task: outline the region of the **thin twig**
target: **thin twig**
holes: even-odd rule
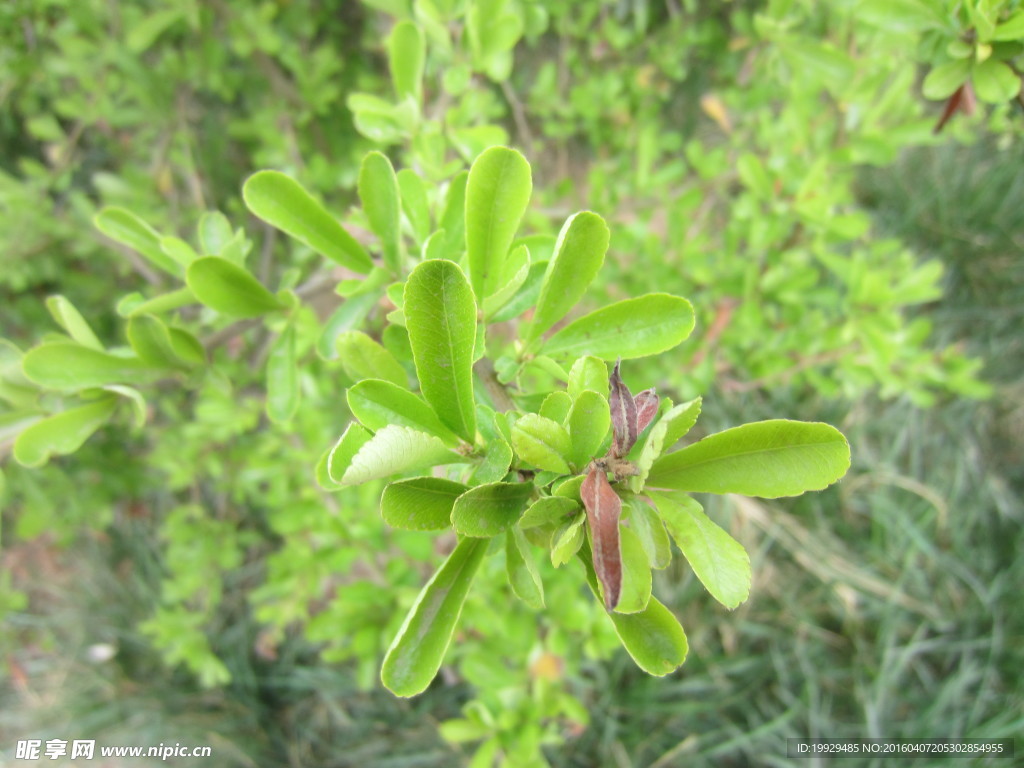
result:
[[[497,411],[513,411],[516,407],[507,389],[499,380],[492,361],[488,357],[484,357],[475,364],[474,369],[488,393]]]

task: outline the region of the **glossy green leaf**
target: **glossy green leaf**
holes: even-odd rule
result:
[[[492,316],[513,299],[527,279],[530,269],[530,254],[528,249],[524,244],[513,248],[502,268],[502,275],[498,281],[501,287],[497,288],[494,293],[484,299],[483,306],[484,318]]]
[[[568,516],[577,512],[580,508],[579,502],[569,498],[556,496],[542,497],[529,506],[518,523],[518,528],[527,529],[552,523],[563,524]]]
[[[383,663],[381,677],[383,684],[397,696],[406,697],[417,695],[426,689],[440,667],[457,623],[469,588],[487,549],[488,543],[485,539],[463,538],[446,561],[421,591],[387,653]]]
[[[397,172],[397,180],[400,192],[402,210],[408,220],[417,243],[423,243],[429,237],[431,224],[427,191],[424,181],[415,171],[405,168]]]
[[[688,650],[686,635],[675,616],[652,595],[645,610],[638,613],[625,614],[614,612],[608,614],[624,647],[639,667],[649,675],[661,677],[672,672],[684,663]],[[596,575],[591,564],[591,554],[587,548],[580,552],[579,557],[585,568],[589,585],[596,596],[600,596]]]
[[[844,436],[829,424],[779,420],[768,420],[744,425],[720,432],[655,461],[648,476],[647,487],[696,492],[731,493],[768,498],[797,495],[810,490],[820,490],[842,477],[850,465],[850,448]]]
[[[566,420],[573,405],[573,401],[565,391],[556,391],[549,394],[544,400],[539,411],[539,415],[561,424]]]
[[[416,24],[406,19],[396,24],[392,30],[388,43],[390,70],[395,93],[399,100],[410,97],[419,105],[422,101],[422,81],[425,59],[425,45],[422,32]]]
[[[630,509],[629,526],[639,540],[646,554],[651,567],[657,569],[664,569],[670,564],[672,555],[670,539],[662,520],[643,499],[633,496],[626,501]]]
[[[391,382],[374,379],[364,379],[348,390],[347,399],[351,412],[369,429],[376,431],[392,424],[407,427],[433,435],[452,445],[460,442],[459,438],[441,423],[433,409],[418,396]]]
[[[297,182],[284,174],[276,171],[261,171],[250,177],[243,186],[243,197],[248,208],[253,214],[305,244],[330,260],[359,273],[369,273],[374,263],[360,244]]]
[[[556,357],[575,357],[590,355],[606,360],[639,358],[664,352],[678,345],[688,337],[694,326],[694,313],[689,302],[679,297],[656,293],[614,303],[571,322],[548,339],[541,348],[544,353]]]
[[[354,330],[340,333],[335,340],[339,359],[346,373],[355,381],[372,378],[385,380],[404,388],[408,388],[408,376],[405,370],[392,354],[379,343],[363,332]]]
[[[160,245],[160,235],[145,222],[130,211],[119,207],[105,207],[94,216],[94,224],[104,235],[136,251],[160,269],[179,278],[184,272],[182,266],[164,253]]]
[[[381,241],[384,262],[396,276],[401,272],[401,240],[400,223],[401,207],[398,180],[390,160],[379,151],[372,151],[365,156],[361,166],[358,182],[358,193],[371,228]]]
[[[512,445],[519,457],[530,465],[545,470],[562,473],[570,472],[568,457],[571,452],[571,443],[568,432],[559,424],[536,414],[526,414],[515,422],[511,431]]]
[[[75,452],[97,430],[105,424],[116,408],[117,399],[109,396],[82,406],[76,407],[38,421],[24,429],[14,442],[13,456],[22,466],[33,467],[43,466],[52,455],[65,455]]]
[[[565,564],[578,552],[586,537],[585,530],[586,515],[581,513],[571,519],[563,521],[552,536],[550,556],[552,564],[556,568]]]
[[[936,100],[945,99],[952,95],[969,78],[971,71],[971,61],[959,59],[932,68],[924,80],[922,86],[923,93],[926,98]]]
[[[976,65],[973,72],[972,80],[976,94],[981,101],[994,104],[1003,103],[1017,97],[1021,90],[1021,77],[1015,73],[1007,63],[990,58]]]
[[[410,343],[423,396],[431,405],[443,423],[468,442],[474,442],[476,430],[472,369],[476,331],[477,308],[472,289],[463,273],[455,263],[443,260],[421,262],[411,273],[406,284],[404,306]]]
[[[562,227],[556,244],[553,258],[549,261],[533,319],[525,336],[525,341],[532,342],[568,313],[581,299],[602,265],[609,244],[610,232],[604,220],[595,213],[584,211],[571,216]]]
[[[749,594],[751,582],[751,568],[748,554],[742,545],[709,519],[698,502],[690,497],[653,494],[652,498],[665,525],[695,573],[710,594],[729,609],[733,609],[746,600]]]
[[[596,392],[586,390],[577,395],[568,419],[568,429],[571,442],[570,462],[580,470],[592,459],[596,457],[599,450],[608,434],[611,422],[608,403],[604,397]]]
[[[640,492],[644,486],[653,463],[666,451],[673,447],[677,441],[691,429],[699,416],[702,401],[700,397],[691,401],[672,407],[661,416],[652,428],[635,462],[639,474],[630,479],[630,487],[635,492]]]
[[[350,423],[337,442],[331,449],[327,457],[327,470],[329,479],[336,484],[341,485],[344,477],[351,465],[352,460],[361,448],[370,441],[373,436],[371,432],[360,425],[355,423]]]
[[[52,317],[69,335],[75,341],[84,346],[103,351],[104,347],[85,319],[69,300],[60,295],[53,295],[46,299],[46,306]]]
[[[296,338],[294,325],[290,324],[279,335],[268,354],[266,373],[267,393],[266,406],[268,418],[275,423],[288,423],[298,409],[300,397],[296,353]]]
[[[609,393],[609,375],[606,363],[597,357],[585,356],[576,360],[570,369],[567,387],[568,394],[574,399],[578,398],[582,392],[589,390],[598,393],[607,400]]]
[[[511,447],[502,439],[498,438],[490,441],[483,460],[474,471],[470,479],[471,484],[482,485],[502,480],[508,472],[514,456]]]
[[[435,465],[463,461],[463,457],[453,453],[438,438],[404,426],[390,425],[380,430],[368,441],[359,448],[340,480],[343,485],[356,485],[372,480],[387,477],[396,473],[427,468]],[[332,470],[332,477],[337,480],[337,474]]]
[[[501,281],[508,252],[528,203],[532,188],[530,165],[518,151],[504,147],[492,147],[482,153],[474,162],[470,170],[465,193],[465,227],[470,279],[476,297],[488,297],[502,287]]]
[[[405,530],[442,530],[450,527],[453,509],[457,498],[464,494],[468,489],[466,485],[445,479],[432,477],[420,477],[390,483],[385,489],[381,499],[381,513],[385,522],[392,527]]]
[[[193,262],[187,269],[186,282],[198,301],[219,312],[233,317],[248,318],[287,308],[249,272],[243,268],[220,257],[203,257]]]
[[[614,610],[619,613],[637,613],[645,610],[651,597],[652,583],[651,566],[644,548],[637,534],[629,528],[620,525],[619,529],[622,567],[622,583],[620,597]]]
[[[513,526],[506,533],[506,559],[508,579],[513,592],[531,608],[538,611],[544,607],[544,597],[543,586],[537,567],[529,550],[529,545],[522,531]]]
[[[462,171],[451,179],[446,195],[444,205],[438,225],[438,229],[443,231],[444,235],[440,245],[445,258],[456,261],[460,258],[466,247],[465,222],[466,190],[469,172]]]
[[[532,483],[513,483],[495,482],[470,489],[457,499],[451,514],[451,522],[457,532],[466,536],[481,537],[490,537],[500,534],[516,523],[527,507],[533,488]]]
[[[121,357],[68,342],[56,342],[41,345],[26,352],[22,360],[22,368],[26,377],[37,385],[50,389],[72,391],[118,383],[136,384],[141,379],[149,379],[155,374],[154,369],[135,357]]]
[[[187,363],[178,356],[168,328],[161,320],[151,315],[137,315],[130,318],[125,331],[133,352],[145,363],[155,366],[177,368],[188,367]]]

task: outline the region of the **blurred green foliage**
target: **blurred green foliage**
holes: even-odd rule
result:
[[[113,301],[127,293],[159,297],[172,284],[143,254],[101,236],[91,221],[103,206],[126,206],[161,234],[208,254],[199,217],[218,210],[252,242],[246,264],[265,284],[306,291],[315,308],[294,323],[302,402],[287,425],[266,419],[263,368],[280,329],[233,329],[208,312],[185,309],[169,324],[201,341],[208,358],[146,396],[144,432],[133,426],[138,400],[119,392],[116,416],[74,455],[32,470],[4,461],[2,604],[10,695],[45,683],[48,669],[72,671],[82,688],[66,692],[83,736],[123,734],[132,706],[158,724],[173,709],[213,712],[227,762],[272,760],[347,766],[338,746],[383,765],[445,765],[503,754],[511,765],[535,765],[540,747],[556,766],[752,762],[793,735],[1004,736],[1021,730],[1008,704],[1021,618],[1007,609],[1019,581],[1020,349],[1020,105],[1021,10],[1017,2],[921,0],[854,3],[507,0],[131,2],[14,0],[0,10],[0,326],[17,346],[0,349],[0,458],[29,423],[77,403],[65,393],[27,388],[19,369],[23,349],[56,336],[43,299],[66,295],[106,346],[119,354],[135,344]],[[712,426],[792,409],[840,422],[863,452],[852,488],[794,505],[722,507],[765,580],[742,613],[715,617],[690,574],[672,571],[660,585],[705,659],[669,681],[647,681],[608,657],[618,644],[608,623],[553,569],[544,573],[548,615],[483,597],[508,590],[500,563],[485,566],[444,681],[408,709],[374,693],[380,660],[403,612],[441,559],[427,535],[386,529],[373,485],[326,496],[313,485],[311,467],[348,420],[343,366],[313,354],[327,326],[337,333],[351,323],[330,291],[343,273],[321,282],[315,255],[246,220],[241,182],[260,167],[289,172],[341,214],[355,198],[360,158],[375,146],[424,178],[431,219],[444,219],[443,186],[489,144],[520,145],[538,171],[527,223],[541,254],[567,214],[584,206],[609,217],[613,238],[603,277],[586,298],[593,305],[662,288],[690,296],[701,315],[685,361],[646,364],[636,375],[682,400],[712,386]],[[55,558],[84,557],[61,584],[87,605],[53,597],[22,562],[36,545]],[[118,648],[113,665],[55,664],[41,651],[103,642]],[[379,731],[400,718],[422,758]],[[983,356],[1000,398],[990,405],[962,401],[992,394],[975,355]],[[154,741],[202,731],[203,723],[180,721]],[[356,211],[346,218],[365,246],[372,228]],[[384,309],[365,306],[370,331],[383,328]]]

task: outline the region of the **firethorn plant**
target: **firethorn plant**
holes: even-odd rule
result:
[[[743,547],[709,519],[691,493],[731,493],[772,498],[821,489],[843,476],[851,460],[844,435],[827,424],[774,419],[735,427],[674,450],[700,416],[701,398],[677,405],[648,388],[633,396],[622,377],[631,360],[665,353],[683,342],[694,328],[694,311],[686,299],[660,292],[624,299],[565,322],[603,265],[611,234],[600,215],[584,211],[569,217],[555,240],[535,235],[516,238],[532,189],[530,165],[518,151],[500,146],[488,149],[438,191],[409,168],[397,172],[379,151],[365,157],[357,183],[365,223],[378,240],[378,259],[291,177],[263,170],[248,179],[242,193],[250,212],[359,278],[343,280],[336,289],[346,299],[324,326],[315,353],[339,362],[349,382],[346,401],[354,419],[314,468],[317,482],[326,492],[388,479],[379,504],[384,522],[399,529],[454,532],[451,553],[418,595],[383,660],[382,683],[400,697],[425,691],[442,663],[476,572],[489,554],[504,557],[511,592],[537,611],[544,608],[544,587],[533,550],[540,549],[556,569],[574,563],[606,612],[626,650],[642,670],[660,677],[682,665],[687,652],[686,634],[672,613],[652,595],[652,571],[670,564],[673,540],[709,593],[730,609],[747,599],[750,585],[750,561]],[[208,353],[226,333],[263,324],[267,334],[266,411],[271,422],[287,425],[299,409],[301,357],[295,326],[305,303],[321,286],[314,279],[293,289],[298,271],[286,271],[281,289],[273,294],[244,264],[252,243],[217,213],[199,221],[199,252],[179,237],[162,237],[125,209],[105,209],[96,217],[99,228],[184,285],[154,297],[131,294],[117,305],[126,322],[127,348],[107,350],[78,311],[63,297],[52,297],[47,306],[66,334],[47,340],[21,355],[18,385],[34,403],[40,389],[82,401],[50,415],[32,414],[14,441],[14,457],[28,467],[74,450],[126,405],[140,426],[148,417],[141,387],[169,378],[191,387],[203,378]],[[234,321],[203,344],[180,324],[183,310],[203,304],[203,316]],[[382,305],[390,308],[383,323],[368,319]]]

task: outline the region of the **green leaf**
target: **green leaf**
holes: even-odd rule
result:
[[[376,341],[361,331],[345,331],[336,337],[336,346],[341,364],[348,376],[357,381],[364,379],[382,379],[403,388],[408,387],[408,376],[405,370],[389,351]]]
[[[176,368],[187,368],[188,364],[178,356],[168,328],[161,320],[151,315],[135,315],[129,319],[125,333],[133,350],[142,361],[154,366]]]
[[[625,614],[614,612],[608,614],[624,647],[639,667],[648,674],[660,677],[672,672],[684,663],[688,650],[686,635],[675,616],[652,595],[645,610],[639,613]],[[600,597],[596,575],[590,562],[591,554],[588,548],[580,552],[579,557],[585,566],[588,582],[594,594]]]
[[[590,390],[599,394],[607,400],[609,393],[609,374],[605,362],[596,357],[586,356],[578,359],[574,362],[569,372],[567,390],[570,396],[576,400],[583,391]]]
[[[652,499],[672,537],[702,583],[712,596],[729,609],[733,609],[748,598],[751,582],[751,570],[749,557],[743,546],[708,518],[700,504],[690,497],[672,497],[661,494],[652,494]]]
[[[514,527],[506,532],[506,559],[508,580],[514,593],[530,607],[538,611],[544,607],[544,598],[543,585],[536,565],[529,551],[528,543],[522,531]]]
[[[552,564],[555,568],[560,567],[570,560],[572,556],[579,551],[586,537],[585,530],[586,514],[580,513],[570,520],[563,521],[552,536],[550,556]]]
[[[952,95],[968,78],[971,72],[971,64],[969,60],[958,59],[932,68],[924,80],[922,87],[923,94],[927,99],[938,100],[945,99]]]
[[[420,477],[390,483],[385,489],[381,499],[381,513],[385,522],[393,528],[421,531],[446,529],[451,526],[452,511],[457,498],[468,490],[468,486],[442,478]]]
[[[206,361],[205,351],[201,343],[189,332],[177,327],[169,327],[168,331],[172,349],[176,357],[188,365],[204,365]]]
[[[165,236],[160,238],[160,245],[161,249],[165,254],[183,267],[187,267],[191,262],[195,260],[198,256],[192,247],[185,241],[179,238],[171,236]]]
[[[653,426],[635,464],[639,473],[630,479],[630,488],[637,493],[642,490],[654,461],[670,448],[693,427],[700,413],[702,399],[699,397],[691,401],[670,408]]]
[[[387,653],[383,663],[381,677],[383,684],[397,696],[411,697],[425,690],[439,669],[449,645],[471,583],[487,549],[488,543],[485,539],[466,538],[461,540],[443,565],[421,591]]]
[[[253,214],[305,244],[328,259],[359,273],[369,273],[374,263],[360,244],[297,182],[284,174],[276,171],[261,171],[250,177],[243,186],[243,197],[248,208]]]
[[[14,442],[13,455],[16,461],[27,467],[36,467],[44,465],[52,455],[65,455],[73,453],[97,430],[105,424],[116,408],[117,399],[109,396],[100,400],[62,412],[36,422],[22,431]]]
[[[527,343],[532,342],[569,312],[585,294],[587,288],[602,266],[609,243],[610,233],[606,222],[596,213],[585,211],[571,216],[562,227],[555,246],[554,256],[548,264],[534,316],[524,339]]]
[[[118,304],[116,310],[123,317],[128,317],[138,314],[155,314],[179,308],[196,302],[195,296],[187,286],[170,292],[159,295],[147,300],[137,293],[130,294],[122,299]]]
[[[580,509],[580,504],[570,498],[555,496],[539,498],[528,508],[518,523],[518,528],[527,529],[553,523],[563,523],[567,517]]]
[[[998,25],[995,30],[991,39],[994,41],[1014,41],[1024,39],[1024,11],[1018,11],[1017,13],[1004,22]]]
[[[573,401],[565,391],[556,391],[551,393],[544,399],[539,411],[539,415],[556,422],[560,424],[566,420],[573,405]]]
[[[694,314],[690,303],[684,299],[666,294],[656,293],[614,303],[571,322],[548,339],[541,348],[544,353],[553,356],[577,357],[589,354],[605,360],[637,358],[661,353],[675,347],[688,337],[694,326]]]
[[[425,58],[425,43],[420,29],[414,22],[404,20],[395,25],[388,42],[391,75],[396,97],[400,100],[410,97],[419,105],[422,101],[422,81]]]
[[[191,264],[186,272],[186,282],[199,302],[219,312],[233,317],[250,318],[287,308],[245,269],[220,257],[212,256],[198,259]]]
[[[41,345],[28,351],[22,359],[22,369],[27,378],[38,385],[50,389],[72,391],[118,383],[137,384],[140,379],[151,378],[156,371],[135,357],[121,357],[68,342],[57,342]]]
[[[470,482],[475,485],[482,485],[502,480],[508,472],[513,458],[513,452],[508,443],[501,439],[494,439],[489,442],[484,459],[471,474]]]
[[[596,456],[606,437],[611,423],[608,403],[603,396],[594,391],[586,390],[579,394],[574,403],[568,419],[568,429],[571,442],[570,462],[581,470],[590,460]]]
[[[472,289],[456,263],[444,260],[424,261],[414,269],[406,283],[404,309],[418,378],[423,396],[431,405],[443,423],[468,442],[474,442],[476,430],[472,369],[476,331],[477,308]]]
[[[493,315],[513,299],[527,279],[530,271],[530,254],[528,249],[524,244],[514,248],[508,257],[503,267],[501,280],[497,281],[502,285],[495,292],[486,298],[483,303],[483,312],[485,318]]]
[[[397,178],[401,199],[401,206],[410,224],[415,240],[422,245],[430,235],[430,216],[427,192],[423,179],[413,170],[407,168],[398,171]]]
[[[626,501],[630,508],[629,526],[636,535],[647,556],[650,566],[660,570],[665,568],[670,564],[672,555],[670,540],[662,520],[643,499],[633,496]]]
[[[469,172],[462,171],[451,179],[447,192],[444,206],[438,226],[438,230],[444,230],[442,250],[444,256],[456,262],[466,248],[465,225],[466,190]]]
[[[401,273],[400,195],[397,177],[389,158],[377,151],[372,151],[366,155],[362,163],[358,181],[358,193],[371,228],[380,239],[382,245],[384,262],[396,276]]]
[[[1021,78],[1004,62],[990,58],[976,65],[973,72],[973,84],[979,100],[989,103],[998,104],[1008,101],[1017,97],[1021,90]]]
[[[326,468],[330,481],[340,486],[344,477],[351,465],[352,460],[361,448],[372,439],[373,435],[361,425],[351,422],[327,456]]]
[[[297,411],[300,396],[296,352],[295,325],[289,324],[279,335],[269,353],[266,370],[267,388],[266,406],[268,418],[275,423],[288,423]]]
[[[165,254],[160,245],[160,235],[145,222],[130,211],[117,207],[105,207],[94,216],[94,224],[104,235],[136,251],[160,269],[176,277],[181,277],[184,271],[182,266]]]
[[[219,211],[210,211],[202,214],[197,227],[197,234],[202,251],[202,255],[220,255],[236,235],[227,217]]]
[[[457,499],[451,514],[451,522],[458,533],[468,536],[479,537],[491,537],[503,532],[516,523],[526,508],[533,490],[533,483],[513,483],[495,482],[470,489]]]
[[[460,442],[459,438],[441,423],[433,409],[419,397],[405,389],[387,381],[366,378],[349,389],[347,397],[349,408],[362,424],[375,432],[391,424],[407,427],[434,435],[453,445]]]
[[[380,299],[380,293],[375,292],[355,294],[342,303],[326,322],[322,333],[317,343],[317,353],[323,359],[334,359],[338,356],[335,344],[338,335],[359,325]]]
[[[536,414],[526,414],[515,422],[511,431],[512,445],[519,457],[524,461],[540,469],[563,473],[570,473],[568,458],[571,452],[571,442],[568,433],[560,424]]]
[[[646,486],[692,492],[731,493],[768,498],[797,495],[809,490],[820,490],[842,477],[850,465],[850,448],[844,436],[829,424],[779,420],[768,420],[744,425],[717,433],[654,462]]]
[[[471,166],[466,188],[465,227],[470,279],[476,297],[488,297],[502,287],[501,280],[508,251],[527,206],[532,188],[530,165],[518,151],[504,147],[492,147],[482,153]]]
[[[104,347],[87,322],[69,300],[60,295],[52,295],[46,299],[46,307],[54,319],[71,337],[75,341],[84,346],[104,352]]]
[[[122,397],[131,405],[134,428],[139,429],[145,426],[147,415],[147,408],[145,399],[141,393],[136,389],[132,387],[121,385],[106,385],[103,389],[114,393]]]
[[[389,425],[380,430],[357,451],[340,480],[343,485],[356,485],[402,472],[426,468],[441,464],[464,461],[463,457],[453,453],[436,437],[403,426]],[[337,475],[332,468],[331,476],[337,481]]]
[[[622,583],[620,596],[614,611],[625,614],[636,613],[645,610],[651,597],[652,583],[651,566],[644,548],[636,533],[628,527],[619,526],[622,568]]]

